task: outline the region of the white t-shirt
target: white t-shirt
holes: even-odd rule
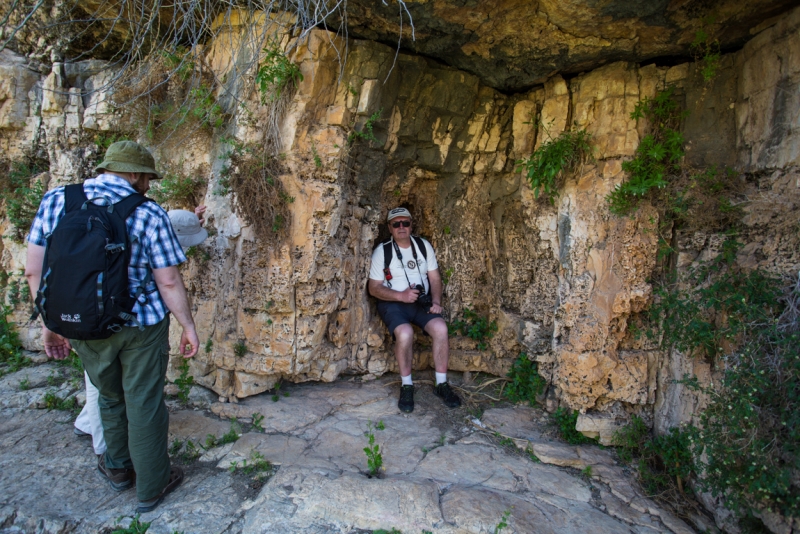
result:
[[[431,244],[423,238],[422,239],[427,251],[427,260],[420,250],[416,250],[419,263],[419,271],[416,266],[411,247],[405,249],[401,247],[402,260],[398,259],[396,252],[392,244],[392,260],[389,266],[392,276],[391,289],[397,291],[403,291],[409,287],[409,280],[411,285],[420,284],[424,285],[426,292],[430,290],[426,273],[438,269],[438,264]],[[385,287],[389,287],[383,273],[384,265],[384,244],[382,243],[375,248],[372,256],[369,279],[382,281]],[[412,239],[412,246],[416,249],[417,243]]]

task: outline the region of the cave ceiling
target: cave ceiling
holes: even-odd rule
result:
[[[685,62],[698,54],[690,45],[703,33],[714,51],[731,52],[799,4],[798,0],[466,0],[346,0],[320,26],[357,38],[381,42],[431,59],[476,75],[485,84],[505,93],[523,92],[557,74],[567,76],[590,70],[614,61],[655,62],[662,64]],[[140,43],[152,38],[153,47],[160,48],[160,39],[196,26],[194,37],[182,38],[188,46],[212,36],[204,30],[217,14],[237,7],[215,0],[208,1],[199,17],[189,18],[177,9],[186,3],[166,4],[161,0],[153,0],[157,10],[143,8],[146,12],[158,14],[151,29],[161,27],[156,36],[132,29],[143,19],[131,10],[134,5],[124,0],[76,0],[72,11],[61,9],[69,20],[52,25],[33,25],[18,34],[13,47],[26,55],[58,58],[119,60],[132,41]],[[284,0],[243,0],[242,6],[279,8]],[[49,8],[36,14],[56,12],[62,0],[42,0]],[[46,50],[41,43],[52,43]]]
[[[521,91],[543,82],[556,73],[567,75],[589,70],[610,62],[622,60],[645,62],[658,58],[685,60],[692,55],[691,44],[700,31],[707,33],[710,41],[717,40],[722,51],[735,50],[755,34],[800,2],[796,0],[568,0],[405,0],[404,7],[393,0],[347,0],[347,29],[350,37],[379,41],[396,46],[399,38],[401,11],[403,16],[402,47],[474,74],[489,86],[505,92]]]

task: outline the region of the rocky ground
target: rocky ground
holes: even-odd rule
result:
[[[615,459],[614,453],[594,446],[568,446],[555,438],[546,413],[536,408],[498,404],[494,407],[470,385],[463,385],[468,404],[454,411],[444,408],[421,373],[413,415],[401,414],[396,407],[397,377],[365,382],[356,377],[327,384],[287,385],[276,396],[265,394],[233,403],[220,404],[210,392],[194,386],[188,407],[171,400],[170,437],[173,461],[184,465],[187,479],[161,506],[137,520],[150,523],[148,534],[198,533],[391,532],[585,533],[694,533],[688,524],[643,495],[634,480]],[[115,493],[98,474],[89,439],[73,435],[74,412],[42,409],[48,390],[61,398],[82,397],[80,373],[49,361],[0,378],[0,532],[79,533],[142,532],[134,522],[135,491]],[[385,427],[373,430],[384,463],[379,476],[370,476],[364,451],[369,425]],[[695,527],[712,528],[695,516]]]

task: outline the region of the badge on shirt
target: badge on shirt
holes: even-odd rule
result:
[[[410,269],[415,269],[416,267],[416,263],[413,261],[415,260],[409,260],[407,264],[407,267]]]

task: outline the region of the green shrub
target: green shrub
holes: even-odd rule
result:
[[[7,216],[14,229],[14,239],[21,243],[27,231],[29,230],[45,192],[45,188],[44,183],[40,180],[36,180],[32,186],[20,186],[12,192],[11,196],[6,197],[6,210]]]
[[[560,435],[568,444],[577,445],[591,443],[596,443],[596,440],[585,436],[580,432],[575,429],[579,413],[562,407],[559,407],[552,415]]]
[[[536,405],[536,397],[543,392],[547,384],[544,378],[539,375],[538,370],[538,364],[530,360],[525,353],[521,353],[514,362],[511,369],[508,374],[510,381],[505,386],[503,391],[505,396],[512,402],[528,402],[530,406]]]
[[[662,322],[662,346],[705,357],[723,372],[721,382],[702,387],[695,377],[687,376],[682,383],[709,396],[707,408],[699,414],[698,429],[693,436],[692,449],[696,458],[704,457],[708,461],[697,465],[700,488],[717,496],[724,496],[728,506],[745,514],[766,508],[788,516],[797,516],[800,511],[800,484],[797,477],[797,459],[800,452],[800,328],[797,311],[800,307],[800,281],[788,282],[758,270],[746,270],[735,265],[735,258],[739,243],[729,238],[716,259],[695,266],[681,279],[659,289],[651,314]]]
[[[235,343],[233,349],[236,357],[242,357],[246,355],[248,351],[246,343],[243,341]]]
[[[162,179],[152,182],[153,186],[148,194],[161,205],[170,208],[190,207],[190,210],[199,203],[200,197],[199,198],[200,191],[206,182],[201,178],[195,178],[169,173],[165,173]]]
[[[523,170],[534,192],[535,199],[539,197],[541,191],[553,204],[558,194],[558,190],[563,184],[563,180],[567,174],[575,172],[579,165],[591,156],[592,148],[590,143],[591,135],[584,130],[562,132],[556,139],[551,139],[543,143],[530,157],[517,161],[517,171]]]
[[[640,200],[654,190],[663,189],[669,183],[670,177],[678,174],[681,169],[680,164],[684,155],[682,135],[678,129],[683,115],[673,95],[674,91],[672,87],[660,92],[652,99],[646,98],[639,102],[631,114],[631,120],[647,119],[653,131],[641,140],[633,159],[623,162],[622,169],[629,174],[628,180],[619,185],[606,197],[611,212],[617,215],[626,215],[637,208]]]
[[[488,342],[498,330],[496,321],[489,322],[488,318],[479,315],[468,307],[465,307],[461,318],[453,320],[448,326],[450,335],[454,335],[458,334],[466,336],[478,342],[477,346],[478,350],[486,350],[488,347]]]
[[[290,61],[280,49],[279,44],[272,41],[267,47],[263,49],[266,55],[259,67],[255,78],[261,97],[262,103],[277,101],[286,89],[292,89],[304,78],[298,65]]]
[[[361,131],[355,130],[351,131],[347,140],[348,144],[352,144],[355,140],[359,139],[369,141],[380,145],[380,141],[375,136],[373,131],[374,125],[380,118],[383,111],[383,107],[370,116],[365,123]]]
[[[655,494],[676,486],[683,493],[683,482],[695,472],[695,465],[691,450],[691,443],[696,430],[690,426],[684,429],[671,428],[667,434],[651,438],[649,428],[639,416],[633,416],[630,424],[614,433],[612,442],[622,460],[629,463],[636,460],[638,467],[637,472],[642,483],[649,494]]]
[[[18,334],[14,327],[14,323],[8,321],[8,317],[12,313],[12,309],[8,306],[0,304],[0,377],[17,371],[32,364],[31,360],[22,355],[22,351],[21,342]]]

